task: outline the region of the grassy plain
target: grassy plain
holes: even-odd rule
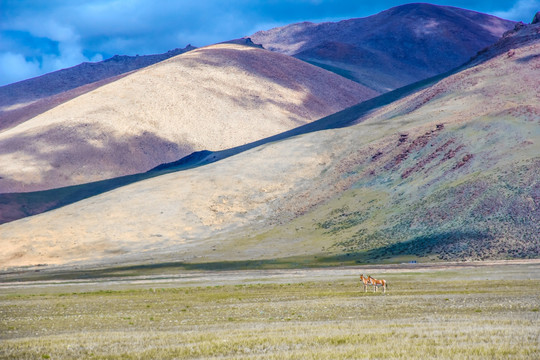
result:
[[[540,261],[523,264],[509,263],[455,267],[436,266],[424,268],[405,265],[356,268],[241,271],[210,271],[144,275],[123,279],[102,279],[0,283],[0,358],[13,359],[151,359],[352,359],[367,358],[540,359]],[[385,294],[362,291],[358,277],[361,271],[389,281],[389,291]]]

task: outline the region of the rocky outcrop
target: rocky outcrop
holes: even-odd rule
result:
[[[537,12],[533,18],[532,22],[531,23],[531,24],[535,24],[540,23],[540,11],[538,12]]]
[[[264,47],[260,44],[258,44],[254,43],[250,37],[242,37],[244,38],[235,39],[224,42],[221,43],[224,44],[235,44],[249,46],[264,49]]]

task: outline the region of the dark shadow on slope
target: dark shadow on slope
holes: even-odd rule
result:
[[[114,189],[150,177],[143,174],[135,174],[86,184],[71,186],[48,190],[23,193],[12,193],[0,194],[0,223],[5,223],[26,217],[38,214],[70,204]]]
[[[318,268],[340,266],[351,266],[361,264],[376,264],[401,262],[399,257],[408,256],[422,257],[432,255],[440,255],[436,252],[443,247],[458,247],[462,250],[454,260],[464,260],[468,257],[467,248],[476,248],[489,245],[490,235],[481,232],[469,231],[453,231],[418,237],[403,243],[398,243],[370,251],[326,256],[320,254],[316,255],[296,256],[273,259],[225,261],[217,261],[194,263],[179,261],[168,261],[168,262],[113,266],[91,265],[78,269],[72,265],[67,269],[51,267],[34,267],[11,269],[0,273],[0,280],[5,283],[11,282],[28,281],[91,279],[99,279],[116,278],[120,281],[131,281],[130,277],[160,274],[160,279],[166,279],[170,273],[172,278],[176,276],[183,271],[225,271]]]
[[[168,173],[194,168],[215,162],[268,143],[284,140],[299,135],[323,130],[341,128],[355,124],[359,118],[377,108],[388,104],[412,93],[427,87],[461,69],[457,69],[450,72],[406,86],[371,99],[316,121],[282,133],[244,145],[229,149],[215,152],[201,151],[193,153],[177,161],[160,165],[145,173],[130,175],[96,182],[36,192],[0,194],[0,223],[4,223],[51,210],[136,182]]]
[[[172,160],[182,154],[188,154],[194,150],[187,145],[180,147],[176,143],[149,133],[144,133],[129,137],[117,137],[111,132],[92,131],[91,125],[86,126],[83,124],[72,128],[66,133],[59,133],[52,130],[29,136],[21,136],[3,143],[0,153],[20,153],[27,157],[39,161],[44,158],[52,167],[41,174],[40,182],[28,186],[57,183],[67,173],[78,174],[87,178],[98,177],[107,172],[116,172],[120,169],[148,169],[156,164],[155,159],[167,157]],[[50,210],[147,178],[159,175],[159,173],[139,173],[80,185],[68,186],[49,190],[26,192],[12,192],[0,194],[0,223],[4,223]],[[0,188],[7,189],[18,185],[17,181],[1,175],[2,170],[0,167]],[[56,148],[50,144],[64,139],[67,147]],[[92,168],[97,165],[101,171],[87,171],[86,166]],[[186,160],[193,159],[194,155],[189,155]]]
[[[39,172],[39,179],[31,179],[32,173],[28,173],[26,189],[17,180],[12,178],[0,168],[0,192],[9,193],[16,189],[31,190],[52,188],[55,184],[71,185],[78,182],[77,178],[95,180],[106,177],[104,174],[122,174],[137,173],[159,164],[159,159],[173,159],[192,153],[194,149],[187,144],[181,146],[174,142],[146,131],[128,136],[115,133],[112,128],[103,125],[97,126],[91,123],[86,123],[66,128],[59,128],[52,126],[36,133],[24,133],[5,140],[0,144],[0,154],[8,156],[14,154],[25,159],[31,165],[35,162],[48,164],[50,168]]]
[[[350,251],[338,255],[319,258],[317,262],[320,266],[330,266],[348,264],[370,264],[403,262],[408,259],[424,259],[448,261],[479,260],[494,258],[491,248],[495,239],[489,232],[472,230],[468,231],[455,230],[417,236],[405,241],[400,242],[366,251]],[[505,253],[505,258],[526,258],[531,256],[523,253]]]
[[[367,260],[377,260],[399,256],[404,256],[411,255],[419,257],[423,257],[431,255],[436,255],[443,259],[447,256],[453,258],[466,258],[478,249],[486,246],[489,241],[492,240],[492,236],[486,232],[474,231],[465,231],[457,230],[418,236],[406,241],[397,243],[368,251],[362,256]]]
[[[12,110],[0,112],[0,131],[8,129],[16,126],[55,107],[61,104],[77,97],[85,94],[97,88],[120,79],[132,73],[133,72],[127,72],[122,74],[104,79],[53,95],[48,97],[42,98],[25,106]]]
[[[270,82],[279,86],[309,95],[303,102],[301,106],[295,106],[289,101],[276,99],[271,92],[266,96],[261,96],[262,103],[272,103],[294,113],[304,124],[306,120],[306,108],[309,114],[315,110],[317,114],[340,110],[345,106],[349,106],[380,93],[369,88],[362,88],[356,84],[345,84],[343,78],[327,73],[319,68],[308,65],[303,61],[277,53],[262,49],[252,47],[249,51],[232,48],[211,48],[200,50],[203,55],[196,59],[195,66],[202,64],[217,68],[222,68],[226,71],[228,67],[239,69],[253,77],[261,79],[265,82]],[[231,96],[219,87],[212,86],[212,82],[201,84],[201,86],[218,98],[227,98]],[[245,102],[243,98],[236,99],[239,106],[246,107],[247,103],[252,109],[259,99],[251,97],[249,93],[245,93],[245,97],[250,100]],[[332,89],[340,89],[336,91],[344,98],[349,98],[347,102],[342,105],[334,107],[333,102],[327,99],[332,99],[335,93]],[[232,82],[229,87],[235,88],[241,86]],[[313,99],[320,99],[319,103]],[[242,88],[237,89],[242,92]]]
[[[527,63],[531,61],[540,59],[540,53],[538,54],[533,54],[520,58],[516,59],[516,62],[523,63]]]
[[[337,66],[333,66],[322,62],[309,59],[297,58],[313,65],[334,73],[341,76],[351,80],[359,83],[362,85],[366,86],[368,85],[362,83],[360,79],[351,71]]]
[[[72,269],[66,270],[44,267],[41,269],[37,268],[27,269],[28,268],[11,269],[5,272],[0,272],[0,279],[3,283],[25,281],[65,280],[86,279],[115,278],[126,278],[126,281],[130,281],[130,277],[152,274],[157,271],[161,274],[167,271],[176,274],[180,271],[226,271],[262,269],[288,269],[312,267],[320,266],[312,262],[313,257],[308,258],[255,260],[223,261],[199,263],[175,262],[168,262],[110,267],[90,266],[86,269]],[[166,278],[166,276],[159,278]]]
[[[212,152],[203,157],[197,157],[194,162],[185,158],[181,159],[177,161],[160,165],[150,171],[162,170],[167,169],[173,171],[182,170],[208,164],[240,153],[268,143],[284,140],[295,136],[325,130],[342,128],[356,124],[360,118],[373,110],[391,103],[434,84],[444,78],[462,69],[457,69],[452,71],[409,85],[368,100],[318,120],[276,135],[272,136],[250,143],[236,147],[224,150]]]

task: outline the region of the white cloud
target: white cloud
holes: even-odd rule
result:
[[[537,11],[540,11],[540,0],[518,0],[513,7],[505,11],[497,11],[492,14],[496,16],[505,19],[517,21],[522,21],[528,24],[532,19]]]
[[[186,45],[202,46],[243,36],[247,36],[257,31],[300,21],[333,21],[347,17],[367,16],[386,7],[404,3],[404,0],[391,0],[380,2],[341,0],[277,0],[273,1],[255,0],[240,0],[225,2],[216,0],[188,1],[103,0],[81,1],[60,0],[38,1],[1,1],[4,16],[0,22],[0,45],[5,44],[0,49],[0,86],[11,82],[76,65],[85,61],[99,61],[114,55],[155,54]],[[504,7],[493,1],[475,0],[467,3],[473,9],[480,7],[500,10],[493,14],[506,19],[530,22],[536,11],[540,10],[540,0],[506,0]],[[464,4],[464,0],[447,0],[446,5]]]
[[[78,39],[79,37],[73,30],[71,27],[61,24],[53,20],[43,21],[34,23],[25,30],[31,31],[29,32],[38,37],[45,37],[55,41],[61,41],[59,42],[67,41],[69,42]]]
[[[5,52],[0,54],[0,86],[8,84],[54,71],[74,66],[86,61],[99,61],[103,60],[103,56],[98,53],[89,58],[83,54],[83,48],[81,44],[81,37],[69,26],[61,24],[51,20],[29,22],[27,28],[23,27],[21,21],[15,20],[12,25],[14,29],[27,31],[39,38],[46,38],[58,43],[58,53],[49,53],[35,54],[32,56],[25,56],[17,51]]]
[[[0,53],[0,85],[4,85],[40,75],[41,74],[40,65],[37,61],[27,61],[23,55],[21,54],[10,52]]]
[[[65,42],[59,42],[59,56],[48,56],[44,57],[43,62],[43,69],[48,72],[50,71],[54,71],[54,69],[60,69],[73,66],[89,60],[82,53],[82,49],[78,42],[69,41]]]
[[[0,53],[0,86],[37,76],[50,72],[74,66],[84,62],[92,61],[92,62],[104,60],[101,54],[94,55],[90,59],[83,55],[81,46],[76,42],[65,42],[59,44],[59,55],[49,54],[43,55],[41,63],[34,59],[27,59],[22,54],[10,52]]]
[[[93,56],[90,60],[92,62],[98,62],[103,61],[103,57],[102,54],[97,54]]]

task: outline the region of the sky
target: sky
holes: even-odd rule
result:
[[[0,86],[79,64],[86,61],[100,61],[116,55],[140,55],[162,53],[175,48],[182,48],[189,44],[198,47],[250,35],[257,31],[302,21],[322,22],[369,16],[392,7],[410,2],[397,0],[238,0],[92,0],[0,0]],[[434,4],[453,6],[490,14],[507,19],[529,23],[536,11],[540,10],[540,0],[449,0],[445,1],[430,1]]]

